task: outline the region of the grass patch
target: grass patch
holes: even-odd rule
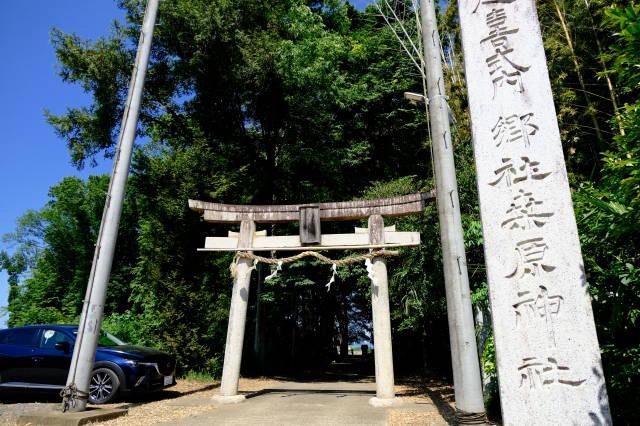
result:
[[[189,371],[182,375],[181,379],[185,380],[189,380],[193,381],[210,383],[211,382],[217,381],[218,378],[211,374],[206,372],[198,371]]]

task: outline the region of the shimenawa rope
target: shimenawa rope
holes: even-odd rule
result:
[[[276,265],[276,269],[271,274],[265,278],[265,281],[275,277],[282,268],[282,264],[292,263],[307,257],[314,257],[323,263],[332,265],[332,276],[330,280],[326,285],[328,292],[331,285],[335,280],[338,266],[342,266],[359,263],[365,260],[370,279],[374,273],[372,272],[371,259],[378,257],[394,257],[400,254],[398,251],[388,251],[383,249],[374,251],[369,253],[335,260],[327,257],[315,251],[305,251],[293,256],[282,258],[270,258],[259,256],[249,252],[237,252],[233,261],[230,266],[231,275],[235,278],[237,273],[237,265],[240,259],[244,259],[253,260],[253,269],[257,263],[263,263],[271,265]]]
[[[485,425],[490,424],[484,412],[478,413],[473,413],[467,412],[457,409],[455,415],[459,425]]]
[[[76,400],[87,400],[89,396],[88,394],[77,389],[76,383],[72,383],[61,390],[60,395],[63,399],[63,406],[62,411],[65,412],[69,410],[69,408],[75,408],[76,404]]]

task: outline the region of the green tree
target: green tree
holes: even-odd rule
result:
[[[632,424],[638,421],[636,406],[640,403],[636,390],[640,385],[640,272],[639,266],[640,239],[640,103],[637,99],[640,92],[640,72],[637,67],[640,60],[640,7],[633,5],[624,7],[606,9],[608,27],[615,32],[616,42],[609,47],[607,59],[612,59],[611,71],[623,100],[628,100],[620,109],[615,121],[620,124],[623,131],[612,139],[603,156],[602,178],[597,182],[585,182],[576,193],[576,209],[590,287],[593,300],[608,387],[614,415],[621,423]]]
[[[220,373],[230,294],[229,255],[196,253],[205,235],[221,235],[229,229],[205,223],[186,207],[189,198],[231,203],[290,203],[393,196],[433,188],[425,109],[405,103],[403,91],[421,92],[421,81],[390,30],[372,8],[361,13],[342,0],[166,0],[161,3],[138,130],[140,143],[136,146],[103,326],[130,341],[176,352],[182,369]],[[602,1],[539,0],[538,5],[563,144],[575,198],[577,216],[614,415],[622,422],[633,419],[639,374],[638,226],[639,54],[638,6]],[[78,320],[109,180],[103,175],[84,181],[70,177],[51,188],[50,200],[42,210],[26,213],[5,241],[9,248],[0,255],[0,266],[10,277],[10,325]],[[357,342],[370,334],[370,287],[362,264],[341,269],[330,293],[324,289],[331,270],[309,260],[295,264],[251,293],[247,340],[253,339],[259,301],[264,354],[245,358],[249,368],[262,356],[272,370],[323,364],[336,355],[336,346]],[[46,117],[68,148],[72,163],[80,167],[113,153],[144,9],[144,0],[119,0],[127,19],[115,24],[109,36],[92,42],[56,29],[51,34],[63,81],[78,85],[91,95],[91,104]],[[446,371],[449,367],[447,324],[436,209],[429,205],[421,217],[387,220],[401,229],[421,231],[422,245],[389,262],[396,366]],[[470,277],[476,306],[487,308],[487,293],[470,129],[455,2],[442,3],[441,23],[450,107],[455,118],[454,141]],[[486,372],[495,374],[491,338],[482,357]],[[327,224],[322,232],[351,232],[354,223]],[[297,232],[290,224],[268,227],[270,234],[283,235]],[[394,2],[399,11],[411,11],[411,1]]]

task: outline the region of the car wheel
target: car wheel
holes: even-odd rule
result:
[[[120,382],[116,373],[112,370],[108,368],[99,368],[94,371],[90,382],[89,391],[89,402],[93,404],[104,404],[109,402],[114,399],[120,386]]]

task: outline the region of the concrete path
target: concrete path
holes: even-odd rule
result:
[[[276,387],[249,395],[244,403],[225,405],[217,405],[214,410],[162,424],[167,425],[193,426],[208,425],[303,425],[307,426],[318,425],[388,425],[391,418],[421,419],[416,423],[399,420],[390,423],[396,424],[417,424],[448,425],[435,406],[429,402],[417,402],[407,398],[401,407],[387,408],[374,408],[368,404],[368,399],[375,395],[375,383],[336,382],[286,382]],[[196,404],[208,405],[213,403],[209,398],[192,398],[184,401],[176,400],[167,403],[192,407]]]

